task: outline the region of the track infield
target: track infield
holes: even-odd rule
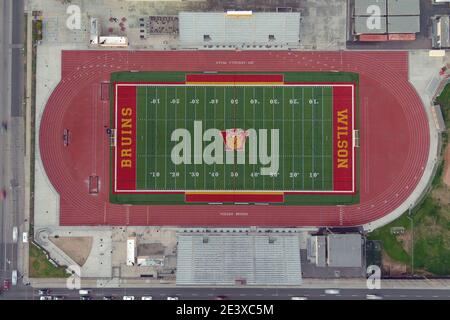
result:
[[[358,98],[358,76],[350,73],[279,73],[249,74],[120,72],[112,75],[111,84],[112,129],[111,136],[111,187],[110,200],[114,203],[149,204],[224,203],[320,204],[342,204],[358,202]]]

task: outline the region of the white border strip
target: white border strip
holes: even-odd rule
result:
[[[229,193],[233,192],[244,193],[269,193],[278,192],[293,193],[344,194],[353,194],[355,191],[355,174],[356,166],[355,159],[356,147],[352,144],[352,191],[326,190],[245,190],[192,190],[188,189],[182,190],[117,190],[117,145],[116,143],[114,154],[114,188],[113,192],[118,193],[132,193],[137,194],[160,193],[178,193],[182,192],[187,193],[191,192],[194,193]],[[126,87],[133,86],[137,87],[152,86],[162,86],[166,87],[171,86],[183,86],[187,87],[202,86],[229,86],[226,84],[223,85],[219,84],[172,84],[132,83],[115,83],[115,128],[118,129],[118,119],[117,115],[118,105],[117,106],[118,88],[121,86]],[[278,86],[287,87],[352,87],[352,140],[353,136],[355,128],[355,84],[323,84],[282,84]],[[234,86],[246,86],[250,87],[259,86],[276,86],[278,85],[259,84],[237,84]]]

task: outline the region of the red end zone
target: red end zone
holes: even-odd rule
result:
[[[333,89],[333,131],[334,135],[333,142],[333,190],[343,192],[355,192],[354,157],[353,132],[354,132],[354,86],[335,86]]]
[[[117,138],[116,143],[113,167],[114,167],[114,193],[118,190],[136,190],[136,98],[137,86],[115,86],[115,97],[116,101],[115,118],[115,125]]]

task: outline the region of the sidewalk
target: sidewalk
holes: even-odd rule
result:
[[[81,281],[81,288],[177,288],[174,283],[150,283],[155,281],[150,280],[132,279],[124,280],[114,279],[90,279]],[[270,286],[270,288],[286,288],[322,289],[329,288],[352,289],[367,289],[366,279],[339,279],[335,280],[325,279],[303,279],[303,284],[299,286]],[[381,289],[431,289],[450,290],[450,279],[403,280],[381,280]],[[66,279],[31,279],[31,285],[35,288],[66,288]],[[217,286],[217,288],[269,288],[265,286]],[[216,286],[194,286],[193,288],[214,288]],[[187,288],[191,286],[181,286],[179,288]]]

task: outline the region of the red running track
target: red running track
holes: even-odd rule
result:
[[[84,51],[65,51],[62,56],[63,62],[62,79],[49,99],[41,119],[39,138],[40,153],[47,175],[60,196],[60,225],[162,225],[191,226],[346,226],[362,225],[387,215],[404,202],[420,180],[428,157],[429,141],[429,127],[424,107],[414,88],[408,81],[408,56],[406,52],[227,52],[220,51],[196,52]],[[123,70],[170,71],[327,71],[334,70],[360,73],[360,199],[360,204],[347,206],[215,206],[211,205],[143,206],[117,205],[108,203],[109,165],[109,146],[104,126],[109,125],[109,103],[100,99],[101,81],[109,81],[110,72]],[[89,194],[88,183],[90,175],[99,176],[99,194]],[[64,147],[62,135],[65,128],[70,130],[70,146]]]

